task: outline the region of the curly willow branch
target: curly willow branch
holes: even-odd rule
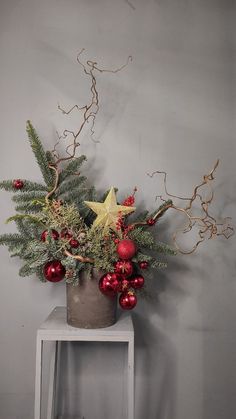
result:
[[[65,255],[72,258],[81,261],[79,262],[88,263],[94,263],[94,260],[90,258],[81,256],[82,255],[74,255],[70,252],[67,250],[64,251]]]
[[[65,129],[61,135],[57,132],[58,140],[54,146],[53,150],[51,151],[54,158],[54,162],[49,164],[50,169],[55,172],[55,180],[52,188],[45,197],[46,203],[49,203],[49,199],[56,191],[58,187],[60,168],[60,163],[67,161],[71,161],[76,155],[76,149],[80,146],[79,137],[84,128],[85,124],[91,122],[90,133],[91,131],[91,138],[93,139],[95,120],[99,110],[99,97],[97,87],[97,83],[95,75],[96,71],[100,73],[117,73],[126,67],[133,58],[129,56],[126,63],[120,67],[113,70],[99,68],[96,61],[87,60],[86,65],[81,61],[80,57],[84,50],[82,48],[77,57],[77,61],[82,67],[86,75],[90,77],[91,83],[90,89],[91,93],[91,99],[85,106],[80,107],[76,104],[67,111],[58,104],[58,108],[63,114],[68,115],[76,109],[77,111],[82,112],[82,121],[79,127],[76,131]],[[60,157],[57,147],[62,139],[66,140],[72,137],[72,142],[67,145],[65,151],[67,156],[63,157]],[[74,255],[67,250],[65,250],[65,255],[85,263],[94,263],[94,260],[80,255]]]
[[[173,240],[178,251],[183,254],[190,254],[194,252],[200,244],[207,239],[211,239],[217,236],[223,236],[227,239],[234,234],[234,229],[230,224],[230,217],[226,217],[220,224],[209,212],[209,208],[214,198],[214,194],[211,183],[214,179],[214,175],[219,163],[219,158],[210,173],[206,175],[204,175],[201,183],[195,186],[191,197],[182,197],[175,195],[169,193],[167,187],[167,173],[162,171],[157,171],[147,175],[152,178],[155,175],[160,174],[164,175],[164,184],[165,194],[169,197],[178,199],[186,202],[186,205],[182,207],[176,205],[172,202],[167,207],[182,213],[187,219],[187,224],[185,227],[174,232],[173,236]],[[179,234],[185,234],[191,231],[195,226],[198,231],[198,238],[196,242],[190,250],[184,250],[178,243],[178,238]],[[201,216],[194,216],[192,212],[193,210],[193,206],[196,202],[197,198],[199,200],[202,214]],[[206,185],[210,190],[209,198],[204,198],[200,190],[200,189],[205,187]],[[162,201],[166,201],[161,194],[159,197]],[[154,218],[158,218],[159,214],[157,213]]]
[[[58,142],[54,147],[52,151],[55,159],[55,166],[57,166],[62,162],[73,159],[76,155],[76,151],[80,144],[78,140],[80,135],[84,128],[85,124],[91,122],[90,130],[91,134],[91,138],[95,141],[93,138],[94,132],[94,128],[96,117],[99,111],[99,96],[97,88],[97,83],[96,78],[94,72],[105,73],[112,73],[114,74],[119,72],[127,66],[133,57],[129,56],[125,64],[118,68],[113,70],[109,69],[103,69],[99,67],[95,61],[87,60],[85,65],[81,60],[81,54],[85,51],[82,49],[77,56],[77,61],[82,67],[85,74],[89,77],[91,81],[91,85],[90,89],[91,93],[91,100],[85,105],[81,107],[77,104],[73,106],[68,110],[63,109],[59,103],[58,108],[64,115],[68,115],[75,110],[76,110],[82,113],[82,121],[79,127],[76,131],[72,131],[67,129],[64,130],[61,136],[58,135],[58,139],[67,139],[68,137],[72,137],[72,141],[66,148],[66,157],[59,157],[59,154],[56,149],[58,144]]]

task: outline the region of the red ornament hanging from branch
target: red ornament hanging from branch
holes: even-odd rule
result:
[[[130,239],[123,239],[125,240],[121,240],[117,246],[117,252],[120,258],[126,260],[131,259],[135,254],[137,250],[134,241]]]
[[[48,262],[44,267],[43,272],[46,279],[50,282],[58,282],[62,280],[63,280],[64,276],[65,276],[66,270],[65,268],[59,260],[55,260]]]
[[[134,292],[130,291],[125,291],[120,295],[119,302],[119,303],[122,309],[126,310],[130,310],[134,308],[136,306],[137,302],[137,298]]]

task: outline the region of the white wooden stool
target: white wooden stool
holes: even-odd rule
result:
[[[126,312],[122,313],[116,324],[107,328],[97,329],[78,329],[68,325],[66,321],[66,307],[56,307],[37,331],[36,358],[35,398],[35,419],[41,419],[42,382],[42,367],[43,341],[52,341],[54,345],[50,367],[47,419],[54,419],[54,411],[55,387],[57,371],[58,342],[67,341],[126,342],[128,346],[127,379],[128,404],[127,409],[127,419],[134,419],[134,332],[131,314]]]

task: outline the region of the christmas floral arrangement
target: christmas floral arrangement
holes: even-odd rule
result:
[[[107,295],[113,295],[120,292],[120,303],[123,308],[132,308],[136,305],[137,299],[135,292],[143,287],[144,283],[143,271],[149,268],[159,268],[166,265],[155,256],[150,255],[150,251],[167,254],[175,254],[174,250],[168,245],[155,241],[150,229],[169,206],[171,202],[167,201],[153,214],[140,214],[129,223],[129,215],[134,212],[135,193],[125,198],[121,204],[117,204],[115,188],[111,188],[104,196],[98,199],[94,188],[88,186],[86,177],[80,173],[81,165],[86,159],[84,155],[71,159],[59,173],[55,171],[51,153],[45,152],[32,124],[28,120],[27,125],[27,131],[31,147],[41,170],[45,184],[37,183],[21,179],[2,181],[0,187],[8,191],[14,192],[13,200],[16,204],[16,214],[7,220],[15,222],[19,233],[2,235],[0,239],[0,243],[8,246],[12,256],[19,256],[25,263],[19,270],[20,277],[35,274],[43,281],[57,282],[63,280],[74,284],[78,283],[81,269],[90,272],[93,267],[104,272],[99,283],[100,290]]]
[[[199,227],[199,238],[193,250],[208,236],[208,238],[218,235],[230,236],[232,228],[224,223],[217,224],[214,218],[209,214],[208,209],[213,197],[203,199],[199,189],[211,182],[216,165],[211,173],[203,178],[203,182],[194,189],[193,196],[187,199],[187,204],[180,208],[173,203],[172,197],[166,190],[167,198],[160,197],[162,201],[154,212],[139,212],[135,207],[136,189],[128,196],[123,196],[114,187],[100,196],[82,173],[81,168],[86,157],[77,153],[79,144],[78,139],[86,123],[91,122],[91,132],[93,133],[95,118],[99,108],[95,72],[105,72],[98,67],[96,62],[88,61],[84,65],[80,59],[80,53],[77,60],[83,67],[85,74],[91,79],[91,101],[81,108],[76,105],[67,112],[59,106],[60,110],[67,115],[75,110],[82,112],[82,121],[77,131],[65,130],[62,135],[63,139],[71,138],[64,157],[59,156],[56,147],[50,152],[45,150],[31,122],[27,121],[27,131],[29,142],[41,171],[44,183],[38,183],[23,179],[7,180],[0,182],[0,188],[13,193],[13,201],[16,205],[16,214],[10,217],[6,222],[15,221],[18,233],[0,235],[0,243],[7,246],[12,256],[19,256],[24,262],[19,272],[20,276],[37,275],[42,282],[58,282],[62,280],[77,285],[82,271],[87,271],[88,275],[95,269],[103,272],[98,285],[101,292],[112,297],[119,294],[119,301],[122,309],[133,309],[137,302],[137,293],[145,290],[145,277],[149,270],[163,268],[167,264],[161,260],[160,255],[176,255],[177,249],[155,239],[154,228],[166,211],[171,208],[181,212],[187,217],[188,223],[183,232],[190,231],[195,225]],[[203,215],[195,218],[192,214],[192,207],[196,197],[200,198]],[[115,73],[123,67],[111,72]]]

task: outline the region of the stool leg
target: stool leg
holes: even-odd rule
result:
[[[37,336],[36,349],[36,366],[35,387],[35,414],[34,418],[36,419],[40,419],[41,415],[41,402],[42,394],[41,396],[42,378],[42,351],[43,343],[40,337]]]
[[[55,398],[56,390],[57,376],[57,372],[58,352],[58,341],[54,341],[56,342],[53,342],[53,346],[51,358],[50,362],[49,383],[48,400],[47,415],[47,419],[54,419]]]
[[[131,338],[128,343],[128,419],[134,419],[134,338]]]

